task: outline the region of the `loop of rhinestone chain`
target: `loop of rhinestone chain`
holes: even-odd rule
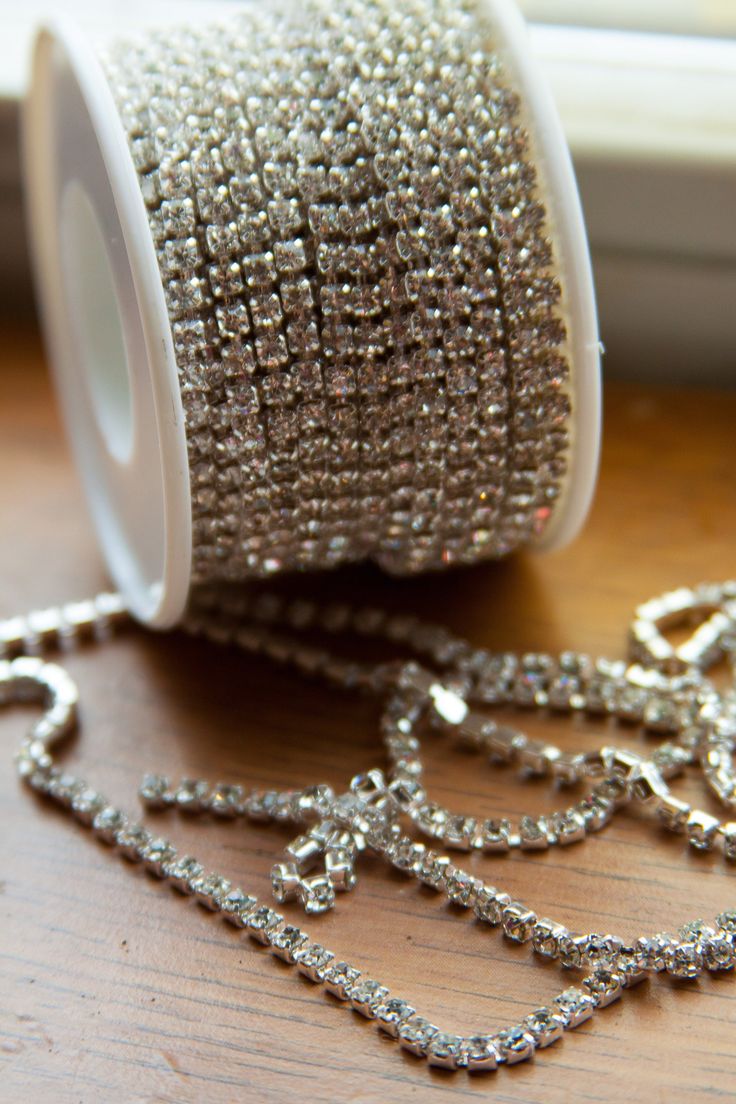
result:
[[[377,768],[354,778],[347,794],[337,796],[324,784],[297,791],[246,793],[240,786],[185,780],[173,788],[160,776],[147,776],[140,794],[150,808],[174,805],[188,811],[294,822],[305,830],[272,873],[278,900],[298,896],[309,914],[332,906],[335,892],[353,887],[355,856],[366,847],[514,940],[531,943],[538,954],[559,959],[564,967],[587,972],[581,982],[506,1030],[463,1036],[441,1031],[382,985],[334,955],[271,909],[130,818],[82,779],[54,766],[50,747],[76,726],[77,691],[69,675],[37,654],[89,634],[101,640],[126,614],[119,597],[109,595],[0,622],[0,702],[41,700],[46,707],[16,756],[19,774],[33,790],[56,800],[123,856],[217,912],[396,1038],[403,1047],[440,1067],[482,1071],[527,1059],[649,975],[664,970],[679,978],[695,978],[704,970],[730,970],[736,962],[736,910],[722,912],[713,923],[695,919],[674,935],[662,932],[627,945],[613,934],[574,933],[462,870],[453,861],[404,835],[399,822],[406,815],[423,831],[451,847],[492,851],[570,843],[603,826],[618,805],[630,800],[647,802],[670,829],[685,832],[691,845],[701,851],[721,842],[726,858],[736,859],[736,825],[719,821],[674,799],[664,778],[696,762],[723,803],[736,806],[736,783],[730,761],[736,741],[736,693],[718,692],[703,671],[718,659],[736,655],[736,583],[677,591],[640,607],[631,634],[633,666],[567,654],[560,657],[493,655],[458,639],[445,630],[376,611],[284,601],[269,594],[227,602],[228,622],[214,592],[204,596],[188,627],[294,665],[337,684],[390,695],[381,724],[391,767],[387,778]],[[417,731],[421,723],[437,726],[505,761],[514,756],[528,772],[548,772],[565,785],[589,774],[596,780],[590,796],[551,818],[523,819],[517,830],[504,822],[482,822],[451,814],[428,800],[422,785]],[[648,758],[612,747],[574,757],[482,718],[473,707],[480,702],[606,713],[674,737]],[[339,632],[350,630],[406,643],[444,669],[443,680],[413,663],[368,667],[335,658],[329,652],[273,633],[271,625]],[[680,619],[707,617],[686,644],[673,649],[660,631]],[[324,859],[324,873],[309,874],[318,858]]]

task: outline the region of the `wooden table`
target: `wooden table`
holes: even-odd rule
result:
[[[0,716],[2,841],[0,856],[0,1100],[41,1102],[304,1100],[420,1101],[463,1096],[508,1101],[703,1101],[736,1094],[736,987],[728,977],[709,977],[695,984],[647,983],[527,1065],[478,1079],[432,1071],[223,923],[111,854],[52,807],[34,800],[18,785],[9,763],[28,718],[16,709]],[[539,558],[528,556],[445,576],[397,583],[368,568],[300,582],[306,592],[367,601],[434,617],[491,648],[570,648],[621,655],[629,613],[637,602],[679,584],[734,575],[736,395],[618,385],[608,387],[604,457],[596,504],[583,536],[567,551]],[[130,630],[107,646],[70,654],[67,663],[83,694],[83,731],[64,758],[130,809],[142,770],[239,779],[263,787],[326,780],[341,788],[355,771],[381,761],[374,707],[232,651],[185,638]],[[540,966],[527,947],[516,947],[375,862],[366,861],[356,890],[308,928],[451,1030],[504,1026],[555,994],[566,980],[557,965]],[[13,328],[4,337],[0,367],[0,616],[87,594],[104,585],[105,576],[57,419],[35,335]],[[720,857],[686,854],[681,838],[666,837],[641,817],[625,813],[589,844],[527,857],[469,857],[470,868],[576,929],[635,933],[670,927],[734,904],[733,882]],[[440,739],[427,745],[429,788],[449,804],[488,816],[551,809],[555,799],[545,784],[521,786],[511,774],[451,750]],[[162,830],[260,896],[268,897],[268,872],[290,833],[238,824],[194,824],[165,814]],[[604,724],[530,718],[527,728],[581,748],[603,739]],[[710,807],[698,782],[678,788]],[[636,747],[643,738],[634,729],[615,736]]]

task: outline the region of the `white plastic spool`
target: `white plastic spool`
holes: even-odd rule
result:
[[[91,43],[72,26],[55,20],[39,30],[24,121],[24,158],[32,243],[43,322],[66,425],[110,572],[136,618],[155,628],[169,628],[181,619],[189,594],[192,552],[191,502],[184,420],[171,332],[154,245],[137,176],[112,94]],[[574,538],[585,520],[596,482],[600,436],[600,351],[591,267],[580,203],[567,146],[552,98],[531,57],[524,24],[510,0],[484,0],[501,44],[503,59],[521,95],[545,195],[557,262],[566,295],[573,411],[569,473],[559,502],[538,548],[557,549]]]

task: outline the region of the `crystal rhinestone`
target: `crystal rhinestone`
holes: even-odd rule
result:
[[[267,205],[267,216],[272,227],[278,234],[287,235],[298,232],[303,227],[303,221],[298,202],[293,199],[273,199]]]
[[[613,775],[604,779],[596,785],[593,791],[593,796],[609,803],[615,808],[625,804],[629,801],[630,797],[627,779],[621,775]]]
[[[616,971],[600,966],[583,980],[582,984],[592,998],[597,1007],[604,1007],[616,1000],[620,997],[623,989],[621,977]]]
[[[155,774],[146,774],[139,789],[139,797],[146,807],[153,809],[163,808],[170,804],[172,799],[168,777]]]
[[[48,792],[50,777],[46,768],[51,764],[50,756],[39,748],[40,755],[33,755],[29,746],[24,744],[14,758],[17,774],[39,792]],[[39,770],[40,766],[44,769]]]
[[[604,827],[611,819],[613,812],[613,806],[608,802],[590,795],[578,803],[575,809],[583,819],[586,831],[597,831]]]
[[[475,839],[477,822],[474,818],[461,816],[452,816],[446,822],[442,836],[443,841],[447,846],[457,850],[470,850]]]
[[[593,966],[599,963],[604,963],[614,959],[622,947],[622,941],[614,936],[597,934],[593,933],[586,936],[582,949],[582,960],[585,964]]]
[[[255,331],[267,332],[275,329],[281,324],[281,305],[278,297],[274,292],[270,292],[251,296],[250,301],[250,312],[253,322]]]
[[[63,805],[71,805],[77,791],[82,784],[80,779],[71,774],[64,773],[62,774],[51,774],[46,792],[52,798]]]
[[[275,264],[278,271],[292,276],[302,272],[307,266],[307,258],[304,244],[301,239],[295,239],[291,241],[274,243],[273,251]]]
[[[473,903],[474,912],[479,919],[493,925],[501,924],[504,907],[512,903],[509,895],[497,890],[495,887],[481,884],[476,891]]]
[[[678,942],[674,936],[668,933],[658,933],[651,937],[641,937],[635,941],[634,949],[640,958],[645,969],[660,972],[665,968],[666,956],[669,949]]]
[[[127,824],[116,833],[115,842],[124,857],[133,862],[140,861],[144,850],[152,838],[149,832],[139,824]]]
[[[226,878],[213,873],[201,875],[190,884],[199,904],[211,911],[218,911],[221,907],[221,902],[230,890],[231,884]]]
[[[570,987],[554,999],[554,1003],[565,1024],[566,1030],[576,1027],[591,1017],[595,1008],[595,1003],[589,995],[577,988]]]
[[[686,942],[690,941],[699,943],[716,935],[716,929],[712,926],[708,924],[702,919],[699,918],[688,922],[680,927],[678,934],[681,940]]]
[[[223,262],[210,265],[207,270],[207,274],[212,294],[215,298],[222,299],[237,295],[243,291],[244,287],[240,265],[236,262]]]
[[[180,810],[194,813],[202,811],[205,806],[209,790],[208,784],[202,780],[182,779],[173,794],[173,801]]]
[[[97,813],[108,804],[106,799],[100,794],[88,787],[77,789],[71,800],[71,808],[75,816],[84,824],[91,825]]]
[[[533,1036],[536,1048],[543,1048],[549,1046],[561,1037],[565,1026],[564,1018],[557,1012],[547,1007],[542,1007],[525,1018],[523,1027]]]
[[[429,1065],[448,1069],[457,1069],[462,1061],[461,1039],[458,1035],[439,1032],[432,1037],[427,1050],[427,1057]]]
[[[234,926],[240,928],[244,928],[248,917],[256,907],[258,902],[255,897],[246,894],[239,888],[234,888],[219,898],[223,917]]]
[[[700,947],[705,968],[710,971],[725,971],[733,969],[736,962],[736,951],[730,938],[724,934],[715,934],[701,940]]]
[[[522,659],[523,668],[517,677],[512,691],[514,702],[521,706],[531,706],[542,700],[546,703],[546,695],[545,691],[548,680],[548,673],[545,662],[547,657],[531,655],[524,655]],[[541,661],[539,668],[535,666],[537,659]],[[544,700],[540,696],[544,694]]]
[[[727,933],[733,940],[736,940],[736,910],[725,910],[716,917],[716,922],[720,929]]]
[[[166,876],[168,866],[176,857],[176,849],[166,839],[158,837],[150,840],[142,852],[142,859],[147,870],[153,875],[161,878]]]
[[[269,230],[267,218],[263,211],[243,213],[237,217],[236,222],[240,241],[248,256],[253,256],[253,251],[266,245],[269,238]]]
[[[667,972],[677,978],[690,980],[698,977],[702,973],[703,965],[703,954],[698,944],[694,942],[677,942],[667,947],[664,954],[664,965]]]
[[[304,909],[308,914],[313,915],[324,913],[334,907],[335,901],[335,890],[329,877],[325,875],[315,875],[307,878],[302,878],[298,887],[297,894]]]
[[[588,939],[587,936],[576,933],[568,933],[560,937],[558,944],[559,958],[564,967],[570,969],[578,969],[584,965]]]
[[[173,279],[169,281],[166,291],[169,310],[172,315],[180,317],[190,312],[200,311],[205,307],[206,299],[204,282],[195,276],[187,279]]]
[[[499,1032],[493,1037],[499,1061],[514,1064],[528,1059],[533,1056],[535,1045],[534,1035],[523,1025],[519,1025]]]
[[[519,829],[520,847],[524,850],[536,850],[548,848],[547,827],[544,818],[535,819],[529,816],[525,816],[521,818]]]
[[[267,371],[275,371],[281,369],[288,363],[289,357],[287,343],[282,333],[267,332],[257,335],[255,342],[255,349],[259,367]]]
[[[354,793],[346,793],[339,796],[333,803],[331,809],[331,816],[335,820],[328,820],[317,826],[320,834],[316,837],[314,829],[310,833],[311,838],[318,838],[325,844],[327,840],[327,836],[335,830],[336,823],[346,826],[350,826],[356,817],[363,815],[367,806]]]
[[[516,942],[526,942],[531,938],[537,918],[535,913],[519,902],[511,901],[502,909],[501,918],[504,934],[510,939]]]
[[[477,844],[482,850],[489,852],[505,852],[509,850],[509,839],[512,831],[510,821],[505,819],[498,820],[488,819],[481,823]]]
[[[316,235],[323,236],[340,233],[340,228],[338,220],[338,210],[336,205],[332,203],[321,204],[316,203],[309,206],[307,216],[311,229]]]
[[[634,686],[626,685],[619,690],[615,697],[614,710],[621,720],[634,723],[642,720],[643,715],[648,699],[646,691]]]
[[[238,249],[237,223],[232,222],[224,226],[220,226],[212,224],[206,228],[205,235],[208,253],[212,258],[224,257]]]
[[[557,814],[550,819],[549,826],[558,843],[563,846],[584,840],[586,833],[586,826],[585,819],[573,808],[563,813]]]
[[[166,866],[166,874],[174,888],[180,892],[187,895],[194,892],[194,885],[204,872],[203,865],[191,856],[182,856]]]
[[[375,1019],[378,1008],[384,1006],[390,990],[375,981],[362,977],[350,988],[350,1001],[353,1008],[367,1018]]]
[[[580,680],[567,674],[564,674],[553,680],[549,687],[548,694],[548,702],[550,709],[564,712],[570,709],[573,703],[579,695],[581,686]]]
[[[185,319],[174,322],[172,329],[175,341],[185,359],[201,357],[207,349],[208,341],[204,323],[198,319]]]
[[[196,226],[194,206],[191,199],[187,197],[182,199],[166,200],[161,204],[160,212],[162,220],[163,233],[168,238],[174,239],[189,238],[195,233]]]
[[[391,852],[390,857],[391,862],[398,869],[410,873],[416,869],[425,856],[426,850],[424,845],[406,837],[396,843]]]
[[[470,907],[477,886],[478,880],[466,872],[454,867],[448,867],[445,876],[445,888],[448,898],[454,903],[466,907]]]
[[[127,819],[121,811],[109,805],[97,812],[92,822],[92,827],[96,835],[105,843],[111,845],[115,843],[117,834],[125,826]]]
[[[208,797],[208,807],[213,814],[222,817],[235,817],[241,813],[243,808],[244,794],[243,788],[238,785],[228,785],[221,783],[216,783]]]
[[[399,1027],[414,1014],[415,1009],[405,1001],[398,998],[390,997],[378,1006],[375,1013],[378,1028],[396,1039],[398,1035]]]
[[[642,954],[633,947],[624,947],[615,958],[615,971],[620,975],[624,988],[628,988],[641,982],[646,978],[647,974]]]
[[[264,944],[268,944],[272,931],[282,923],[283,917],[273,910],[266,906],[260,906],[248,914],[245,924],[248,934]]]
[[[447,810],[433,803],[428,802],[415,811],[412,818],[422,832],[428,835],[441,838],[443,836],[448,817]]]
[[[675,702],[667,698],[651,698],[644,707],[644,713],[643,717],[644,725],[653,732],[677,732],[680,721],[678,706]]]
[[[327,990],[342,1000],[349,1000],[353,985],[361,978],[361,972],[345,962],[333,962],[325,969],[322,980]]]
[[[460,1057],[458,1061],[458,1065],[467,1069],[469,1073],[480,1072],[491,1072],[497,1069],[498,1057],[493,1036],[487,1035],[475,1035],[462,1038],[460,1044]]]
[[[558,956],[561,941],[570,934],[562,925],[545,918],[540,918],[534,924],[531,935],[532,945],[535,952],[544,957],[554,958]]]
[[[24,771],[25,763],[18,761],[18,767],[20,775],[34,791],[43,794],[48,794],[49,774],[44,761],[44,756],[39,760],[34,760],[32,769]]]
[[[438,1029],[426,1019],[415,1014],[408,1019],[403,1021],[399,1024],[397,1036],[402,1047],[419,1056],[426,1056],[432,1039],[438,1034]]]
[[[434,851],[427,851],[421,859],[417,867],[417,878],[425,885],[438,891],[442,888],[447,871],[451,864],[449,858],[442,856],[438,856]]]
[[[308,943],[308,936],[297,927],[291,925],[287,925],[282,928],[273,932],[270,936],[270,948],[274,954],[291,964],[296,964],[296,954]]]
[[[680,775],[686,766],[692,762],[692,754],[690,750],[678,744],[670,743],[664,743],[657,748],[652,755],[651,761],[662,777],[668,779]]]
[[[302,790],[297,799],[297,814],[300,819],[309,820],[322,820],[328,815],[335,798],[334,792],[330,786],[319,784]]]
[[[299,971],[314,982],[321,982],[324,972],[334,959],[334,954],[319,944],[309,942],[295,951],[293,957]]]

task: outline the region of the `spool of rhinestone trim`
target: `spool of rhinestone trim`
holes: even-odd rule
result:
[[[557,122],[531,74],[508,3],[464,0],[310,0],[236,9],[225,23],[200,22],[105,47],[100,63],[72,32],[56,28],[40,36],[27,126],[28,174],[42,297],[64,406],[111,569],[136,615],[154,625],[178,621],[191,587],[372,559],[392,573],[405,574],[497,557],[525,545],[563,540],[582,521],[592,489],[597,457],[597,341],[590,275],[575,188]],[[74,139],[59,144],[56,129]]]

